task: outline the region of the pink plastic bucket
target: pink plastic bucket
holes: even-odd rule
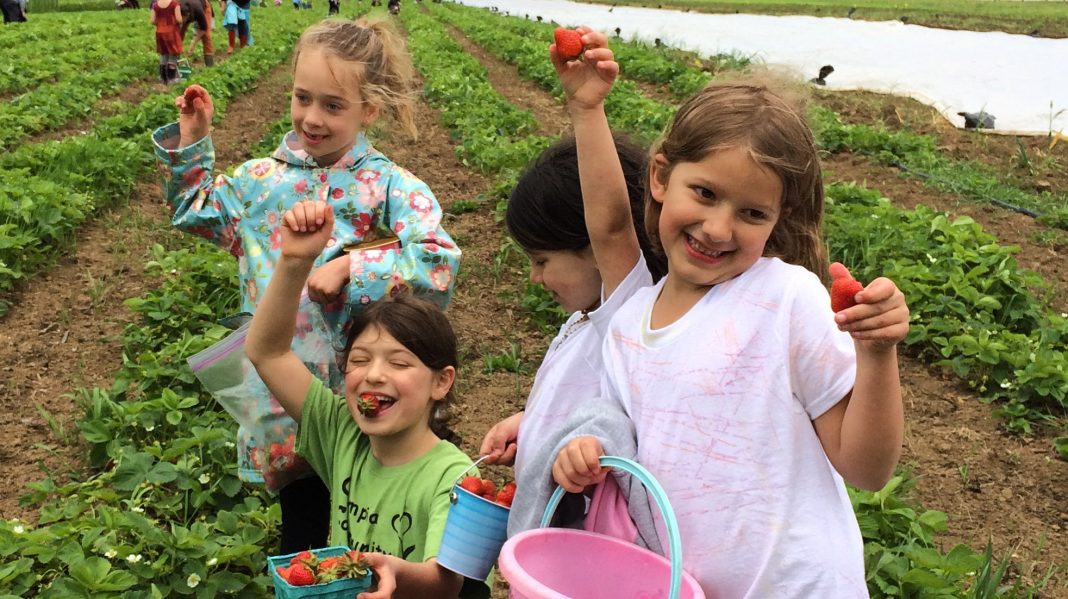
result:
[[[502,576],[508,581],[513,599],[668,599],[671,562],[658,554],[618,539],[595,533],[572,529],[544,528],[525,531],[508,540],[502,550],[498,563]],[[683,599],[703,599],[704,595],[695,579],[684,571],[679,597]]]
[[[509,583],[513,599],[706,599],[703,591],[695,579],[682,570],[682,547],[677,521],[665,491],[648,471],[638,463],[619,457],[601,456],[600,465],[624,470],[642,483],[660,510],[667,535],[668,558],[614,537],[581,530],[546,528],[563,494],[563,488],[557,488],[550,498],[541,521],[541,528],[525,531],[506,540],[497,561],[502,575]]]

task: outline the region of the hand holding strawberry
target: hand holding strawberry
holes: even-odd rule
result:
[[[835,321],[841,330],[849,332],[860,348],[878,351],[892,350],[908,334],[909,312],[903,294],[892,280],[881,276],[865,286],[854,280],[845,266],[839,263],[834,263],[829,267],[832,278],[832,309],[836,312]]]
[[[187,87],[183,95],[175,98],[175,105],[180,109],[179,120],[180,138],[179,147],[185,147],[205,137],[210,134],[210,125],[214,110],[213,104],[207,90],[200,86],[195,84]]]
[[[557,42],[550,47],[550,57],[557,72],[571,108],[587,109],[599,107],[611,89],[619,72],[619,65],[614,60],[614,53],[607,47],[608,37],[604,34],[584,26],[574,30],[557,29]],[[568,34],[561,39],[560,30]],[[571,56],[578,46],[577,56]],[[584,60],[574,60],[580,57]]]

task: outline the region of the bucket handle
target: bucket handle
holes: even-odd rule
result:
[[[450,503],[455,504],[458,500],[458,496],[455,491],[455,487],[459,485],[462,479],[474,468],[487,459],[490,456],[488,455],[481,456],[458,475],[453,484],[453,490],[450,491]]]
[[[630,474],[642,483],[654,499],[663,517],[668,537],[669,550],[668,557],[671,563],[671,577],[669,595],[670,599],[678,599],[681,591],[682,573],[682,556],[681,539],[676,518],[665,491],[649,471],[636,462],[625,458],[612,456],[600,456],[600,466],[618,468]],[[563,487],[558,486],[551,496],[539,524],[541,528],[547,527],[555,511],[565,492]]]

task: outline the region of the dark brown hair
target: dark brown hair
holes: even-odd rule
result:
[[[678,110],[668,130],[651,148],[650,157],[663,156],[662,167],[658,169],[659,183],[666,185],[674,166],[682,162],[699,162],[711,153],[732,148],[745,148],[754,161],[773,172],[782,182],[781,214],[766,244],[764,255],[807,268],[826,282],[828,262],[822,235],[824,192],[820,163],[812,132],[804,118],[804,99],[783,78],[764,73],[751,73],[738,80],[712,83],[686,101]],[[663,252],[658,230],[662,205],[652,198],[649,188],[650,169],[646,170],[645,227],[654,247]]]
[[[525,251],[580,251],[590,246],[590,240],[585,221],[579,173],[576,141],[573,136],[567,136],[545,149],[520,177],[510,196],[505,217],[506,225],[510,234]],[[613,133],[615,146],[623,172],[629,198],[632,219],[640,247],[653,280],[659,280],[666,272],[666,262],[663,256],[655,251],[645,233],[643,222],[643,180],[646,170],[646,155],[644,150],[619,133]]]
[[[386,20],[350,20],[328,19],[311,26],[303,32],[295,47],[293,62],[295,70],[301,51],[317,48],[351,66],[351,74],[358,87],[359,97],[394,119],[414,138],[417,134],[414,118],[414,108],[417,92],[414,68],[403,39]]]
[[[380,299],[363,307],[354,316],[349,326],[347,339],[344,347],[337,357],[338,365],[342,372],[346,372],[348,356],[356,339],[369,327],[376,326],[387,332],[412,353],[426,366],[436,372],[450,366],[458,370],[457,340],[451,324],[441,309],[431,302],[405,293]],[[444,438],[448,437],[439,431],[447,421],[446,410],[454,398],[455,381],[443,400],[434,402],[434,408],[431,412],[430,424],[435,433]]]

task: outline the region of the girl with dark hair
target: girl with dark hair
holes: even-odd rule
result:
[[[646,163],[642,150],[612,135],[604,110],[604,101],[619,71],[604,34],[584,28],[579,30],[586,48],[582,60],[566,60],[550,45],[550,56],[564,89],[576,136],[548,148],[521,178],[510,198],[505,219],[510,233],[531,258],[530,281],[543,285],[563,308],[572,313],[547,350],[523,411],[500,422],[487,433],[480,450],[489,463],[514,463],[517,489],[509,519],[509,535],[537,526],[549,494],[552,441],[577,406],[575,400],[598,395],[603,333],[616,309],[634,292],[653,283],[664,271],[663,259],[652,252],[642,228],[642,178]]]
[[[455,445],[436,436],[430,422],[451,396],[457,368],[456,337],[444,313],[432,303],[403,294],[374,301],[355,317],[344,351],[344,397],[338,397],[308,369],[291,347],[302,290],[315,263],[332,238],[334,230],[333,208],[326,201],[300,201],[282,216],[280,256],[276,268],[252,321],[246,341],[246,353],[275,399],[299,425],[296,448],[330,488],[330,545],[346,545],[364,553],[376,575],[378,590],[360,597],[457,597],[464,578],[439,566],[436,558],[449,508],[452,485],[472,463]]]

